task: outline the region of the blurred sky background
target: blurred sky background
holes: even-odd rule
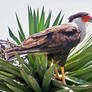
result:
[[[68,22],[67,21],[67,18],[72,14],[79,12],[86,12],[90,13],[91,16],[92,14],[92,0],[1,0],[0,3],[0,39],[5,39],[9,38],[8,31],[8,26],[13,30],[16,35],[18,35],[17,32],[18,28],[15,14],[16,12],[18,16],[23,28],[27,35],[28,35],[28,23],[27,18],[28,20],[28,15],[27,8],[28,10],[28,5],[32,7],[32,9],[36,8],[35,9],[39,8],[41,10],[44,5],[46,14],[46,16],[51,9],[52,11],[52,22],[53,20],[57,15],[60,11],[60,10],[64,11],[61,13],[66,15],[65,16],[63,22],[64,23]],[[92,28],[92,24],[90,24],[89,29],[90,31]]]

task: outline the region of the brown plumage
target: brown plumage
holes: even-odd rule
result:
[[[64,24],[59,26],[48,28],[50,29],[46,29],[46,30],[39,33],[35,34],[31,36],[21,44],[21,46],[16,47],[12,49],[8,49],[6,52],[8,57],[8,60],[12,58],[14,56],[14,52],[18,53],[19,55],[24,54],[28,54],[28,53],[32,54],[39,53],[37,54],[41,53],[46,54],[48,57],[48,59],[54,58],[56,62],[60,64],[60,65],[64,65],[67,57],[69,53],[70,50],[79,43],[80,39],[80,31],[70,24]]]

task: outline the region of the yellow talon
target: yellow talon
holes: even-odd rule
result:
[[[62,75],[61,79],[62,77],[62,83],[65,85],[67,85],[65,79],[64,75],[65,77],[64,71],[64,67],[61,66],[61,71]]]

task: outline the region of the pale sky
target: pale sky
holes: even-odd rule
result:
[[[60,12],[61,8],[63,12],[61,13],[65,14],[65,17],[63,23],[66,23],[67,22],[67,18],[72,14],[79,12],[86,12],[90,13],[91,16],[92,14],[92,0],[1,0],[0,5],[0,39],[5,39],[9,38],[8,31],[8,26],[13,30],[17,37],[18,33],[17,35],[18,26],[17,25],[15,13],[17,13],[23,28],[27,35],[28,33],[28,24],[27,17],[28,17],[27,13],[27,9],[28,5],[31,5],[32,9],[36,8],[34,9],[40,8],[41,10],[44,5],[46,14],[48,14],[49,10],[52,10],[52,22],[56,15]],[[90,24],[90,29],[92,28],[92,24]]]

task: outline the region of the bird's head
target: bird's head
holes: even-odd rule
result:
[[[81,12],[77,13],[69,17],[69,22],[77,21],[81,20],[79,21],[86,23],[88,22],[92,22],[92,18],[89,14],[89,13],[84,12]]]
[[[81,12],[77,13],[69,17],[69,23],[70,23],[75,26],[76,24],[76,28],[77,26],[80,31],[80,34],[81,38],[80,42],[83,40],[86,35],[87,29],[87,25],[88,27],[89,22],[92,22],[92,18],[89,14],[89,13],[84,12]]]

